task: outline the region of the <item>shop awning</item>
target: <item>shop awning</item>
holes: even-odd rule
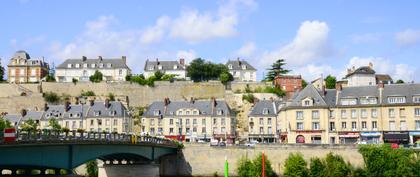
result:
[[[379,132],[361,132],[361,134],[360,132],[361,136],[381,136],[381,133]]]
[[[409,140],[409,136],[408,132],[384,132],[384,140],[389,141],[407,141]]]
[[[339,135],[340,138],[357,138],[360,136],[358,135],[348,134],[350,135]]]

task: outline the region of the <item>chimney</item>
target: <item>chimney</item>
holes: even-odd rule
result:
[[[373,63],[371,62],[370,61],[368,67],[371,69],[373,69]]]
[[[340,83],[336,83],[336,89],[337,91],[341,91],[342,89],[342,84]]]
[[[336,104],[337,106],[339,102],[339,98],[338,100],[339,97],[340,92],[341,94],[342,88],[342,84],[340,83],[336,83]]]
[[[107,97],[107,99],[105,99],[104,104],[106,109],[107,107],[107,110],[110,106],[110,101]]]
[[[45,103],[44,106],[44,111],[47,111],[49,108],[47,103]]]
[[[126,56],[122,56],[122,60],[125,65],[126,63]]]
[[[27,110],[26,109],[22,109],[21,112],[21,116],[24,117],[27,115]]]
[[[185,65],[185,59],[181,58],[179,60],[180,65],[184,65],[183,66]]]
[[[78,105],[79,103],[79,97],[75,97],[75,105]]]
[[[101,62],[103,60],[102,56],[98,56],[98,58]]]
[[[193,97],[190,98],[190,103],[193,104],[195,103],[195,98]]]
[[[69,111],[70,107],[70,102],[69,101],[65,101],[64,106],[65,112]]]
[[[89,100],[90,106],[93,106],[94,104],[94,100]]]
[[[82,56],[82,61],[84,61],[84,63],[87,59],[87,57],[86,56]]]
[[[170,104],[170,99],[169,98],[165,98],[164,101],[164,105],[167,106]]]
[[[379,104],[382,104],[383,92],[385,86],[384,83],[383,84],[382,82],[378,84],[379,96],[378,100],[379,98]]]

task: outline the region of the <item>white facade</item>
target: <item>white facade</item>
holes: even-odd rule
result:
[[[370,75],[364,74],[355,74],[348,77],[347,76],[348,86],[365,86],[376,85],[376,79],[374,74]]]
[[[56,69],[55,77],[57,82],[72,82],[73,77],[74,78],[80,81],[89,81],[89,77],[94,74],[96,70],[97,70],[103,74],[103,80],[108,81],[125,81],[125,77],[130,74],[130,70],[127,68],[108,68],[110,69],[105,68],[101,69],[102,68],[70,68],[66,69]]]
[[[171,74],[176,75],[175,78],[180,79],[186,79],[186,67],[184,59],[179,59],[179,61],[161,61],[157,59],[155,60],[157,61],[152,61],[146,60],[144,70],[144,74],[143,74],[145,78],[149,78],[155,74],[155,72],[159,71],[165,74]]]
[[[164,71],[160,71],[163,72],[165,74],[173,74],[177,76],[174,78],[181,79],[185,79],[186,77],[186,70],[168,70]],[[149,77],[154,75],[156,71],[145,71],[144,73],[144,77],[146,78],[150,78]]]
[[[230,72],[236,81],[251,82],[255,82],[257,81],[256,76],[256,71],[250,70],[231,70],[228,72]]]

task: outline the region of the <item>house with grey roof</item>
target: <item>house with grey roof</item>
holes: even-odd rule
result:
[[[175,78],[182,79],[186,79],[186,69],[185,60],[183,59],[179,59],[179,61],[171,61],[169,60],[165,61],[157,59],[155,61],[149,60],[147,59],[145,63],[144,70],[144,74],[143,74],[145,78],[149,78],[149,77],[154,75],[157,71],[159,71],[165,74],[171,74],[176,75]]]
[[[358,68],[352,67],[351,69],[347,69],[347,73],[345,77],[342,79],[347,82],[347,86],[364,86],[375,85],[381,83],[388,84],[392,84],[393,82],[392,78],[387,74],[376,74],[376,72],[373,68],[373,64],[371,63],[370,62],[368,66],[363,66]]]
[[[175,139],[184,140],[188,142],[195,142],[200,140],[205,141],[210,141],[210,139],[215,139],[229,143],[234,143],[236,136],[235,128],[236,124],[236,120],[234,112],[230,108],[226,101],[213,99],[209,100],[196,100],[192,97],[190,101],[172,101],[168,98],[166,98],[162,101],[156,101],[149,105],[146,112],[143,113],[141,124],[142,133],[157,136],[162,136]]]
[[[256,69],[246,61],[238,58],[237,60],[228,60],[228,61],[225,65],[227,66],[229,71],[232,75],[234,79],[234,81],[247,82],[256,82]]]
[[[281,123],[278,117],[280,110],[285,104],[285,103],[281,101],[269,100],[261,100],[256,103],[251,109],[248,115],[248,141],[255,141],[269,143],[273,143],[278,142],[281,129],[279,126]]]
[[[9,121],[12,125],[12,126],[19,127],[27,121],[31,119],[32,120],[39,124],[41,120],[44,113],[45,112],[39,111],[32,111],[22,110],[21,114],[8,114],[4,115],[4,119]]]
[[[8,71],[7,78],[9,83],[28,83],[41,82],[43,78],[47,76],[49,73],[49,66],[47,62],[45,62],[43,57],[38,59],[32,58],[30,56],[26,51],[20,50],[13,55],[13,56],[10,60],[9,64],[7,65],[8,67]]]
[[[125,81],[127,75],[131,75],[131,69],[127,65],[125,55],[120,58],[103,58],[101,55],[97,58],[88,59],[86,56],[82,56],[82,58],[70,59],[65,60],[64,62],[56,67],[55,76],[57,82],[72,82],[74,78],[79,81],[85,82],[89,82],[89,77],[93,75],[97,70],[103,74],[103,80],[111,82],[120,81]]]

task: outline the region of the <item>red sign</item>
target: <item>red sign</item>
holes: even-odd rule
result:
[[[185,140],[185,135],[180,136],[182,135],[166,135],[165,138],[174,139],[174,140],[183,141]]]
[[[15,128],[7,128],[9,129],[4,129],[4,141],[5,143],[10,142],[12,142],[16,140],[16,137],[15,132],[16,132]]]

